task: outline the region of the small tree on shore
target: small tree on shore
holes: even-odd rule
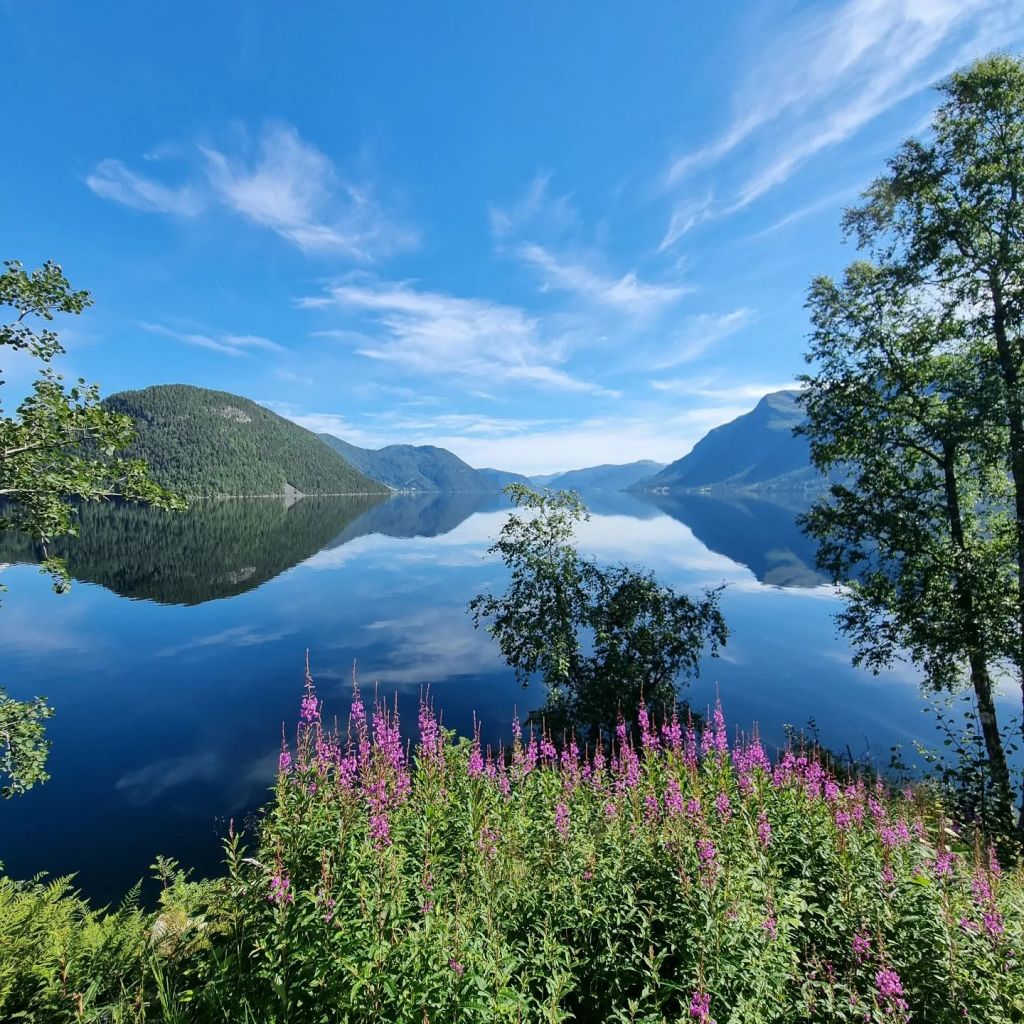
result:
[[[510,513],[489,553],[499,554],[512,575],[504,595],[480,594],[468,605],[477,628],[484,624],[523,686],[537,676],[547,685],[548,699],[540,714],[553,730],[577,728],[595,736],[613,729],[619,712],[632,718],[642,702],[659,708],[676,704],[676,683],[680,674],[697,676],[704,651],[714,657],[728,634],[719,606],[719,590],[706,590],[699,600],[677,593],[650,574],[625,566],[604,566],[580,556],[574,544],[574,526],[590,518],[585,506],[575,493],[540,494],[519,483],[505,488],[520,511]]]
[[[0,392],[0,529],[20,529],[45,547],[54,537],[77,532],[75,502],[114,498],[141,501],[165,509],[184,508],[184,500],[152,481],[144,461],[118,458],[116,453],[130,444],[135,435],[130,417],[107,410],[101,403],[98,387],[79,380],[69,387],[50,364],[64,350],[55,331],[45,326],[58,313],[77,315],[93,302],[87,292],[74,290],[57,264],[49,262],[29,273],[18,261],[8,260],[0,277],[0,309],[10,311],[0,324],[0,348],[24,353],[42,364],[27,396],[8,415]],[[27,702],[13,701],[0,687],[0,777],[8,779],[0,793],[9,797],[45,780],[46,745],[43,722],[53,713],[43,697]],[[67,588],[71,579],[62,560],[48,556],[42,565],[59,593]]]

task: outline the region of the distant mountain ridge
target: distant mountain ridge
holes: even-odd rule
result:
[[[793,429],[805,421],[805,414],[798,400],[799,391],[793,389],[765,395],[751,411],[708,432],[689,453],[657,473],[635,483],[631,489],[647,491],[660,490],[773,490],[798,489],[823,484],[823,478],[811,464],[808,442],[803,436],[793,436]]]
[[[559,474],[533,478],[534,484],[554,490],[573,490],[618,491],[628,489],[639,481],[647,478],[664,468],[664,464],[649,460],[642,460],[626,464],[608,464],[567,471]]]
[[[112,394],[103,405],[133,418],[137,438],[123,454],[147,460],[155,481],[190,496],[257,496],[309,494],[387,494],[386,488],[368,477],[321,443],[317,435],[248,399],[229,393],[179,383]]]
[[[318,434],[320,440],[367,476],[395,490],[406,491],[478,491],[491,489],[471,466],[446,449],[428,445],[417,446],[404,444],[397,444],[374,450],[359,447],[330,434]]]

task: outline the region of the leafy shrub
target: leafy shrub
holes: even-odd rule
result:
[[[635,734],[620,722],[611,748],[585,749],[516,727],[509,748],[493,751],[442,730],[429,704],[421,704],[417,746],[403,743],[396,712],[379,703],[367,710],[356,690],[346,734],[326,728],[310,681],[293,746],[282,750],[275,795],[250,852],[233,833],[227,841],[227,877],[193,884],[170,862],[158,864],[165,886],[159,913],[100,916],[69,896],[7,883],[0,891],[0,921],[9,922],[12,904],[47,920],[24,932],[0,922],[0,1013],[38,1019],[306,1022],[737,1022],[1009,1022],[1024,1015],[1024,879],[971,834],[957,832],[929,788],[891,792],[880,783],[835,777],[813,750],[790,749],[772,765],[754,734],[730,745],[720,708],[700,732],[673,719],[658,725],[642,709]],[[89,1000],[68,1002],[67,992],[91,992]],[[62,962],[73,965],[62,989]]]

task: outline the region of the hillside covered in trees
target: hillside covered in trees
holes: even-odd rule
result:
[[[103,403],[110,409],[131,416],[138,436],[124,455],[147,460],[156,481],[190,496],[235,495],[278,495],[296,491],[306,494],[386,494],[385,487],[363,475],[336,453],[329,450],[315,434],[249,400],[233,394],[176,383],[117,393]]]
[[[397,490],[422,491],[482,491],[492,489],[491,481],[485,481],[473,468],[446,449],[430,445],[394,444],[376,450],[357,447],[327,432],[318,436],[331,449],[371,479]]]

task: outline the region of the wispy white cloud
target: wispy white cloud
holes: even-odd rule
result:
[[[516,251],[520,258],[542,272],[547,287],[572,292],[601,304],[635,316],[648,316],[671,306],[692,289],[679,284],[661,284],[642,282],[633,270],[618,278],[604,275],[582,262],[573,262],[558,257],[541,245],[529,242],[519,246]]]
[[[353,259],[368,262],[417,245],[419,234],[384,207],[370,185],[346,179],[326,154],[301,137],[295,127],[281,122],[266,125],[255,141],[247,141],[230,152],[212,145],[199,145],[205,171],[179,187],[171,187],[129,169],[120,160],[102,160],[85,180],[90,190],[103,197],[143,211],[194,216],[215,202],[276,233],[305,252],[339,252]]]
[[[318,149],[301,138],[295,128],[286,124],[272,124],[263,129],[254,158],[232,157],[210,146],[199,147],[206,159],[210,180],[217,195],[226,205],[260,225],[267,227],[306,251],[341,251],[356,259],[368,260],[416,245],[417,233],[397,222],[376,202],[369,187],[356,185],[341,178],[330,159]]]
[[[152,178],[135,173],[118,160],[108,159],[100,162],[85,180],[87,186],[97,195],[141,211],[174,214],[191,217],[200,213],[204,205],[202,198],[196,189],[188,184],[175,187],[166,185]]]
[[[643,281],[634,269],[621,275],[607,270],[608,261],[599,247],[581,242],[586,233],[569,195],[553,196],[549,190],[550,176],[535,177],[520,200],[507,207],[490,206],[490,218],[493,237],[497,253],[512,256],[540,274],[543,290],[569,293],[596,311],[612,310],[634,318],[650,318],[675,304],[693,288],[677,281],[655,282]]]
[[[791,380],[782,380],[771,383],[757,382],[722,384],[715,378],[705,377],[691,378],[676,379],[655,379],[650,382],[653,389],[660,392],[681,396],[689,396],[716,401],[735,403],[746,401],[755,402],[768,394],[778,391],[797,388],[797,383]]]
[[[486,382],[522,383],[558,390],[613,396],[614,391],[574,376],[562,368],[569,355],[567,341],[520,308],[486,300],[464,298],[418,289],[402,282],[357,283],[348,280],[329,288],[328,304],[349,315],[369,317],[375,330],[359,332],[360,339],[369,332],[373,341],[357,341],[355,351],[364,357],[397,366],[407,372],[419,375],[460,376]],[[299,300],[300,307],[324,309],[325,296]]]
[[[147,332],[172,339],[181,343],[203,348],[233,357],[247,356],[254,350],[273,352],[286,352],[284,347],[271,340],[261,336],[224,333],[213,336],[207,333],[175,330],[164,325],[147,322],[139,322],[138,326]]]
[[[701,148],[675,160],[668,171],[668,183],[677,186],[700,171],[712,168],[742,147],[752,148],[756,167],[725,201],[681,202],[675,209],[662,247],[673,245],[685,232],[700,222],[739,211],[787,180],[821,150],[844,142],[887,111],[925,89],[965,61],[1023,36],[1018,4],[1011,0],[847,0],[836,6],[817,6],[778,24],[775,37],[760,47],[760,56],[743,76],[733,101],[738,114],[722,134]]]
[[[651,369],[665,369],[698,359],[725,339],[747,328],[755,319],[755,311],[743,306],[729,312],[720,314],[702,313],[687,317],[682,328],[668,344],[657,351],[651,361]]]
[[[524,194],[509,206],[489,205],[489,216],[492,234],[497,243],[511,235],[521,234],[542,224],[548,232],[561,233],[579,226],[579,217],[569,194],[553,196],[550,191],[551,174],[542,174],[534,177]]]

